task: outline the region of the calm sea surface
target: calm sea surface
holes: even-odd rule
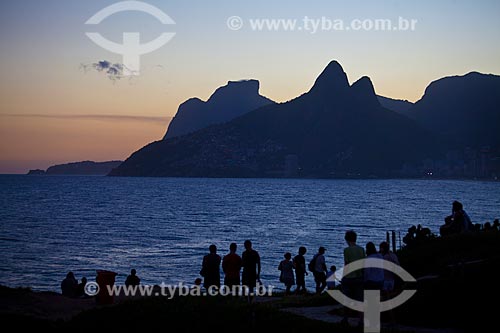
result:
[[[81,176],[33,176],[1,175],[0,183],[0,284],[11,286],[30,286],[37,290],[61,291],[59,286],[67,271],[72,270],[78,279],[84,276],[93,281],[97,268],[118,272],[117,284],[122,284],[131,268],[136,268],[143,284],[175,284],[181,282],[192,284],[200,269],[202,258],[211,243],[216,244],[220,255],[227,253],[230,242],[236,242],[241,255],[244,239],[251,239],[262,258],[262,283],[280,286],[277,266],[287,250],[295,255],[299,246],[307,246],[306,260],[310,259],[319,246],[325,246],[327,265],[342,266],[343,235],[348,228],[358,231],[358,243],[364,245],[368,240],[377,243],[385,240],[385,231],[395,230],[403,235],[410,225],[422,224],[437,233],[444,217],[450,213],[452,200],[460,200],[474,223],[483,223],[500,217],[500,183],[472,181],[388,180],[196,179],[158,178],[124,178]],[[312,275],[307,278],[308,288],[313,286]]]

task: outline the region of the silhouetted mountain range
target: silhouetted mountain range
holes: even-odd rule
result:
[[[108,161],[104,162],[84,161],[79,162],[75,162],[64,164],[55,165],[50,167],[45,171],[40,169],[34,170],[30,170],[27,174],[34,175],[99,175],[106,175],[114,168],[118,167],[123,161]]]
[[[209,127],[188,135],[153,143],[136,152],[119,167],[112,171],[111,175],[176,176],[212,176],[216,177],[233,176],[266,177],[272,176],[295,175],[307,177],[330,177],[352,175],[389,175],[395,172],[406,162],[416,162],[437,153],[439,146],[432,134],[421,128],[413,121],[381,106],[368,77],[363,77],[350,86],[342,67],[333,60],[317,79],[310,91],[286,103],[268,105],[247,113],[225,124]]]
[[[424,96],[409,110],[408,115],[426,128],[437,134],[443,139],[457,147],[478,147],[483,146],[500,147],[500,76],[483,74],[474,71],[463,76],[455,76],[447,77],[434,81],[426,88]]]
[[[203,101],[198,98],[191,98],[180,105],[174,118],[170,123],[164,139],[187,134],[214,124],[223,123],[262,106],[275,103],[273,101],[259,94],[259,81],[255,80],[244,80],[240,81],[229,81],[227,85],[219,88],[214,92],[206,102]]]
[[[274,177],[383,177],[431,175],[440,173],[445,176],[470,177],[489,175],[500,170],[500,76],[471,73],[464,76],[443,78],[430,84],[421,100],[415,103],[376,96],[371,80],[364,76],[350,86],[341,65],[333,60],[319,76],[308,92],[288,102],[277,104],[265,99],[270,104],[245,113],[234,98],[230,109],[237,113],[225,113],[228,120],[238,114],[233,120],[204,128],[189,134],[151,143],[133,154],[109,174],[117,176]],[[258,82],[251,95],[258,98]],[[217,92],[204,105],[211,104]],[[214,110],[204,109],[213,116]],[[228,90],[225,99],[232,94]]]

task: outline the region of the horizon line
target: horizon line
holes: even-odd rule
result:
[[[16,114],[8,113],[6,114],[0,114],[0,116],[11,117],[41,118],[68,119],[73,119],[77,120],[80,119],[97,120],[114,121],[118,120],[129,121],[158,122],[167,123],[171,121],[173,117],[169,116],[146,116],[124,115],[102,114],[40,114],[35,113],[25,114]]]

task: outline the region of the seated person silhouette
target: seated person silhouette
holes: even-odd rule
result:
[[[77,292],[78,282],[74,277],[74,273],[70,271],[70,272],[67,273],[66,277],[61,283],[61,287],[62,295],[73,298],[77,296]]]
[[[87,282],[87,278],[86,277],[82,277],[81,280],[81,282],[77,285],[76,294],[77,297],[83,297],[87,296],[85,292],[85,287]]]
[[[133,269],[131,270],[131,274],[127,276],[125,283],[126,286],[132,286],[139,285],[140,283],[140,278],[136,275],[136,271],[137,270]]]
[[[441,236],[444,236],[452,234],[456,234],[471,231],[473,228],[473,226],[470,218],[463,208],[463,205],[457,201],[452,202],[452,214],[445,218],[445,224],[440,227],[440,232]]]
[[[335,278],[336,266],[331,264],[330,269],[327,273],[327,288],[328,290],[332,290],[335,289]]]

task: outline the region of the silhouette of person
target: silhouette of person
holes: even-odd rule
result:
[[[253,293],[254,289],[256,286],[257,281],[260,282],[261,264],[260,256],[258,252],[252,248],[252,243],[249,239],[244,242],[245,251],[242,254],[242,265],[243,269],[242,274],[242,284],[249,289],[249,293]]]
[[[82,276],[81,281],[77,286],[77,290],[76,295],[78,297],[82,297],[86,296],[85,290],[85,286],[87,282],[87,278]]]
[[[201,286],[202,282],[202,279],[200,278],[196,278],[194,282],[194,285],[197,286]]]
[[[333,290],[335,287],[335,280],[334,276],[337,268],[335,267],[337,266],[333,265],[329,267],[331,268],[330,269],[327,273],[326,280],[327,278],[326,284],[327,282],[327,289],[329,290]]]
[[[445,224],[440,227],[440,232],[441,236],[446,236],[446,235],[459,233],[471,231],[473,228],[473,226],[470,218],[463,208],[463,204],[457,201],[452,202],[452,214],[445,218]]]
[[[307,290],[305,284],[305,275],[308,275],[306,268],[306,263],[304,255],[305,255],[307,251],[306,247],[302,246],[299,249],[298,254],[293,258],[293,262],[295,270],[296,280],[296,287],[295,292],[298,293],[303,292],[307,292]]]
[[[281,271],[280,278],[280,282],[284,283],[286,288],[285,295],[289,295],[290,293],[291,287],[295,284],[294,273],[293,271],[294,267],[293,263],[291,259],[292,257],[290,252],[286,252],[284,255],[285,259],[281,261],[277,269]]]
[[[196,290],[201,291],[202,284],[203,280],[199,277],[194,280],[194,283],[191,288],[192,290]]]
[[[409,246],[415,243],[416,237],[417,227],[414,225],[412,225],[409,229],[408,227],[408,232],[403,238],[403,242],[407,245]]]
[[[220,271],[221,257],[217,253],[217,246],[213,244],[209,246],[209,253],[203,257],[202,268],[199,274],[204,277],[204,281],[203,286],[207,289],[212,286],[220,287]]]
[[[135,269],[131,269],[131,274],[127,276],[125,283],[126,286],[135,286],[140,284],[140,278],[136,275],[136,271]]]
[[[316,293],[319,294],[325,289],[327,285],[326,280],[327,267],[325,261],[324,253],[326,252],[325,248],[321,246],[320,248],[319,246],[318,252],[315,256],[316,258],[315,260],[314,271],[313,273],[316,285]]]
[[[364,272],[364,288],[374,290],[382,290],[384,285],[384,270],[379,268],[373,267],[366,267],[365,265]],[[383,259],[382,254],[378,253],[375,246],[373,242],[368,242],[366,245],[366,257],[374,259]]]
[[[225,275],[224,280],[224,285],[231,287],[240,285],[240,272],[242,265],[242,258],[236,253],[237,247],[237,243],[231,243],[229,248],[230,250],[229,254],[224,256],[222,262],[222,268]]]
[[[71,271],[69,271],[66,276],[66,277],[61,283],[61,287],[62,295],[72,298],[76,297],[77,295],[78,282],[74,276],[74,273]]]
[[[397,265],[400,265],[397,255],[391,251],[390,252],[390,247],[388,243],[384,241],[380,243],[379,248],[383,259],[393,263]],[[383,290],[387,293],[392,292],[395,288],[396,275],[392,272],[388,270],[384,270],[384,283]]]
[[[493,226],[492,226],[495,231],[498,231],[500,227],[500,223],[499,219],[495,219],[493,223]]]
[[[341,282],[343,293],[347,296],[358,301],[362,301],[363,295],[363,275],[362,270],[357,270],[347,275],[343,275]],[[344,258],[344,264],[347,265],[358,260],[364,259],[366,257],[364,248],[356,244],[357,234],[352,230],[350,230],[345,233],[345,240],[348,246],[349,247],[344,248],[343,254]],[[352,313],[348,307],[345,307],[345,314],[341,324],[347,324],[349,314]],[[361,324],[362,318],[358,315]]]

